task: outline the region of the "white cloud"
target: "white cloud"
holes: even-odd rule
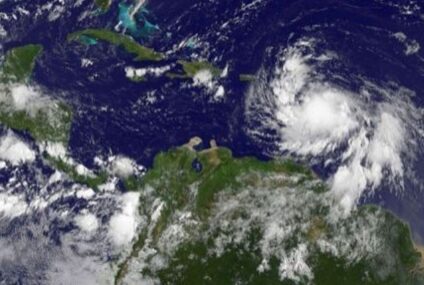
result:
[[[392,182],[405,176],[405,160],[419,143],[414,142],[415,136],[420,133],[420,123],[413,117],[419,117],[419,112],[410,101],[408,92],[400,88],[376,86],[364,80],[362,89],[355,93],[325,81],[323,76],[314,68],[333,58],[329,56],[314,55],[313,42],[303,40],[285,50],[283,57],[282,64],[277,66],[273,77],[270,82],[258,82],[250,89],[246,103],[246,115],[252,126],[249,132],[255,139],[275,145],[275,140],[280,152],[287,152],[299,156],[312,163],[322,163],[335,169],[329,181],[335,199],[349,212],[366,189],[376,189],[383,181]],[[380,97],[375,101],[368,100],[371,96]],[[393,183],[393,187],[399,187],[402,183]],[[269,130],[273,130],[277,134],[273,136]]]
[[[75,167],[75,171],[76,171],[78,175],[87,176],[91,176],[92,174],[92,170],[91,172],[88,168],[81,164],[77,164]]]
[[[23,215],[27,211],[28,207],[27,203],[25,202],[23,197],[19,195],[14,195],[6,193],[0,193],[0,216],[2,217],[13,218]]]
[[[16,85],[11,88],[11,92],[13,100],[14,105],[17,110],[25,110],[27,109],[29,104],[35,101],[40,97],[38,93],[33,89],[26,85]]]
[[[18,165],[22,163],[34,161],[36,156],[35,152],[25,143],[18,138],[18,137],[14,135],[12,131],[8,131],[6,135],[0,139],[0,158],[9,162],[13,165]]]
[[[210,89],[213,87],[213,75],[210,70],[206,69],[202,69],[195,74],[193,78],[194,84],[195,85],[204,86]]]
[[[225,94],[225,90],[223,86],[221,85],[219,86],[218,87],[216,93],[215,91],[215,96],[214,96],[216,100],[222,99],[223,98]]]
[[[99,225],[98,221],[95,215],[91,213],[83,213],[75,217],[75,222],[78,227],[83,231],[87,233],[92,233],[96,231],[98,229]]]
[[[125,68],[125,71],[126,77],[131,79],[138,78],[148,75],[155,76],[153,77],[158,77],[162,75],[171,69],[171,66],[166,65],[168,66],[159,67],[143,68],[137,68],[131,67],[129,66]]]
[[[78,198],[82,198],[88,200],[94,197],[95,195],[95,194],[94,190],[90,188],[82,187],[82,188],[77,190],[76,193],[76,197]]]
[[[35,116],[38,111],[43,108],[47,107],[51,103],[48,97],[42,95],[39,90],[34,87],[27,85],[19,84],[10,86],[10,92],[12,101],[11,103],[14,108],[19,111],[26,111],[30,116]],[[2,100],[8,100],[8,97],[3,97]]]
[[[109,235],[111,239],[115,246],[119,247],[127,245],[133,240],[136,234],[138,223],[138,210],[139,200],[140,194],[135,192],[130,192],[125,194],[120,197],[121,203],[121,211],[113,215],[110,220],[109,225]]]
[[[59,255],[54,257],[53,261],[47,273],[48,284],[57,285],[55,284],[68,285],[78,284],[85,285],[92,285],[113,284],[113,272],[109,264],[101,260],[95,255],[87,253],[80,256],[73,251],[71,247],[73,244],[71,238],[65,237],[63,242],[64,244],[61,248],[62,253]]]
[[[210,217],[206,222],[209,227],[208,231],[203,230],[201,234],[205,242],[212,238],[215,246],[209,248],[209,254],[219,256],[227,250],[229,245],[237,245],[250,250],[252,245],[258,251],[262,260],[257,269],[261,273],[270,270],[270,260],[278,261],[279,276],[281,280],[291,280],[296,284],[309,284],[314,279],[312,267],[316,265],[314,259],[310,257],[320,253],[327,253],[337,258],[343,258],[348,263],[354,263],[366,258],[371,258],[376,255],[387,254],[386,244],[383,238],[381,229],[384,219],[381,214],[370,211],[360,215],[356,213],[354,219],[347,220],[341,215],[334,216],[332,212],[317,215],[317,208],[333,208],[334,199],[329,199],[332,193],[320,194],[295,187],[275,187],[274,179],[281,181],[282,177],[273,176],[261,181],[265,186],[248,187],[234,194],[229,191],[224,191],[218,194],[217,200],[212,209]],[[191,233],[191,241],[197,234],[197,228],[193,227],[191,232],[181,226],[177,228],[184,234]],[[260,234],[254,244],[250,244],[252,230],[257,230]],[[174,228],[180,224],[173,222],[164,233]],[[391,266],[390,261],[382,262],[381,266]],[[315,229],[315,237],[310,237],[311,229]],[[325,225],[325,229],[319,229],[320,224]],[[179,238],[179,236],[172,235],[167,238]],[[161,244],[167,244],[165,239]],[[273,186],[267,188],[268,183]],[[171,244],[175,241],[170,239]]]
[[[112,192],[116,190],[116,184],[118,183],[118,179],[115,177],[111,179],[110,179],[105,183],[98,186],[98,189],[105,192]]]
[[[137,164],[131,159],[127,157],[121,156],[118,156],[110,158],[111,162],[111,164],[110,169],[112,173],[122,178],[125,178],[132,175],[136,172],[137,168]]]
[[[81,61],[81,67],[84,68],[92,66],[94,64],[93,61],[87,58],[82,58]]]
[[[400,42],[403,44],[404,44],[404,51],[405,55],[409,56],[417,53],[421,49],[420,45],[416,40],[410,39],[402,32],[398,32],[393,34],[393,36]]]
[[[351,131],[357,128],[359,124],[352,110],[353,104],[349,97],[342,93],[335,90],[328,89],[320,90],[318,88],[310,91],[312,95],[303,99],[302,103],[295,102],[285,105],[281,105],[275,116],[287,126],[281,130],[281,135],[285,138],[281,146],[286,149],[293,150],[297,153],[305,155],[308,154],[318,155],[325,151],[333,151],[340,143],[344,141]]]
[[[49,155],[55,158],[59,158],[64,159],[67,155],[67,151],[64,145],[61,143],[46,142],[42,145],[42,149],[48,153]]]
[[[288,256],[283,257],[279,266],[279,273],[281,280],[289,279],[296,282],[300,282],[302,277],[308,278],[309,280],[313,278],[312,270],[307,264],[306,260],[309,254],[306,244],[300,244],[294,250],[290,252]]]

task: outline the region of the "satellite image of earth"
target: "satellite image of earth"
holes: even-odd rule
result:
[[[424,0],[5,0],[0,0],[0,284],[105,285],[244,285],[424,285],[424,48]]]

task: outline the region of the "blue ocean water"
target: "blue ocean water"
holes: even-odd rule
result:
[[[45,17],[26,16],[4,24],[9,33],[8,37],[1,40],[4,49],[28,43],[40,43],[46,48],[35,69],[33,80],[73,106],[75,113],[71,136],[70,149],[73,157],[90,167],[96,155],[108,153],[128,155],[147,167],[151,166],[152,160],[157,153],[182,144],[194,136],[199,136],[206,142],[214,138],[220,145],[230,147],[236,156],[252,155],[267,160],[273,145],[260,145],[246,133],[245,94],[250,84],[239,81],[238,74],[255,74],[262,66],[274,66],[273,55],[302,37],[311,36],[322,39],[317,49],[336,51],[344,64],[334,64],[330,70],[321,70],[323,77],[349,90],[359,90],[360,84],[352,74],[358,74],[375,82],[395,82],[416,92],[413,103],[420,108],[424,105],[424,89],[422,51],[414,56],[405,56],[403,43],[393,39],[392,33],[400,32],[424,45],[422,3],[407,1],[370,1],[358,0],[294,1],[272,0],[252,1],[238,0],[232,1],[152,0],[147,3],[148,17],[138,26],[127,18],[127,2],[114,1],[108,12],[84,19],[80,16],[89,10],[95,12],[92,1],[84,1],[77,8],[71,4],[53,24]],[[185,84],[184,80],[156,78],[142,84],[129,81],[122,70],[127,65],[138,67],[160,66],[164,63],[136,63],[131,55],[102,42],[89,46],[66,42],[68,33],[89,27],[113,29],[120,19],[124,22],[124,26],[142,43],[163,52],[171,50],[182,41],[197,36],[201,44],[175,50],[167,60],[188,59],[199,54],[221,68],[229,67],[229,76],[220,80],[226,91],[225,100],[211,103],[211,96],[202,88]],[[373,196],[364,198],[363,203],[379,203],[409,222],[418,241],[423,242],[424,226],[420,218],[424,216],[424,195],[416,184],[406,183],[407,190],[401,195],[383,189]],[[18,4],[31,12],[48,1],[41,0],[25,1],[14,0],[0,2],[0,11],[9,14]],[[138,104],[139,100],[151,92],[157,100],[149,104]],[[330,169],[315,164],[315,169],[321,176],[328,177]],[[81,68],[81,58],[90,58],[95,64],[86,68]],[[416,169],[422,173],[424,159],[418,156]]]

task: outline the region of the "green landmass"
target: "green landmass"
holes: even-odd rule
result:
[[[135,191],[140,190],[143,184],[143,177],[142,177],[138,175],[132,175],[126,178],[122,181],[126,190],[129,191]]]
[[[74,182],[88,186],[94,190],[98,190],[98,186],[105,183],[107,180],[108,176],[106,172],[102,171],[99,173],[94,173],[91,175],[82,175],[77,172],[76,166],[66,162],[64,159],[52,157],[45,153],[45,157],[48,163],[53,167],[69,176]]]
[[[95,45],[99,41],[104,41],[122,48],[129,53],[133,54],[136,56],[135,60],[142,61],[159,61],[164,59],[165,55],[143,46],[136,42],[132,37],[105,29],[86,29],[69,34],[67,38],[69,42],[78,41],[87,45]],[[199,72],[205,70],[210,72],[213,77],[218,77],[222,72],[222,70],[218,68],[211,63],[206,61],[192,61],[178,60],[177,63],[181,69],[181,71],[175,72],[169,72],[164,75],[171,79],[183,79],[192,78]],[[143,77],[136,77],[131,81],[139,82],[147,80]]]
[[[228,188],[234,189],[238,189],[244,186],[244,182],[237,179],[241,175],[251,172],[255,172],[255,175],[269,175],[275,173],[299,173],[304,175],[308,179],[312,178],[312,173],[308,169],[296,164],[289,160],[285,161],[274,161],[264,162],[250,157],[237,159],[233,159],[232,155],[230,150],[225,148],[213,148],[209,150],[201,152],[195,152],[188,149],[189,148],[182,147],[166,153],[160,153],[155,158],[152,170],[147,173],[143,180],[145,184],[153,187],[158,190],[160,195],[167,203],[167,207],[174,210],[180,208],[188,202],[190,193],[187,192],[187,187],[194,183],[199,183],[197,197],[195,203],[197,213],[206,215],[215,194]],[[192,167],[192,163],[195,158],[203,165],[203,170],[198,173]]]
[[[96,0],[94,1],[97,7],[103,11],[107,11],[109,8],[112,2],[112,0]]]
[[[22,46],[10,49],[5,55],[5,59],[1,68],[1,81],[6,82],[23,82],[27,80],[30,76],[34,67],[36,59],[41,53],[43,49],[42,45],[34,44],[30,44],[28,45]]]
[[[182,74],[174,72],[169,72],[165,73],[165,76],[170,79],[186,79],[191,78],[188,75],[184,74]]]
[[[0,78],[5,84],[3,87],[0,106],[0,123],[12,129],[28,132],[34,139],[40,142],[44,141],[59,142],[66,144],[68,143],[71,124],[72,122],[72,109],[67,105],[60,102],[51,102],[31,113],[26,110],[16,110],[13,105],[13,101],[10,88],[11,84],[18,83],[23,84],[27,82],[31,75],[37,58],[43,50],[41,45],[32,44],[13,48],[7,52],[2,66],[0,70]]]
[[[145,82],[147,81],[146,77],[142,76],[134,76],[132,77],[128,77],[129,80],[135,82]]]
[[[54,104],[45,108],[38,110],[34,116],[25,111],[16,111],[4,104],[0,104],[0,123],[12,129],[28,132],[35,140],[41,142],[45,141],[56,142],[60,142],[67,146],[69,138],[70,130],[72,122],[72,110],[68,105],[61,103],[57,104]]]
[[[69,163],[66,159],[54,157],[44,152],[44,157],[47,163],[52,167],[66,174],[73,182],[88,186],[97,192],[99,190],[99,186],[106,183],[110,175],[106,170],[102,169],[95,171],[85,175],[78,173],[75,163]],[[143,184],[143,180],[141,175],[134,174],[121,180],[126,191],[136,191],[140,190]]]
[[[105,29],[86,29],[79,31],[75,32],[68,35],[68,41],[79,41],[84,43],[84,40],[81,40],[81,37],[89,37],[96,40],[102,41],[118,46],[122,48],[127,52],[136,55],[135,60],[140,61],[159,61],[164,59],[164,55],[149,48],[143,46],[136,42],[132,37],[112,31]]]
[[[216,77],[220,75],[222,72],[222,70],[216,67],[212,64],[206,61],[188,61],[180,60],[177,63],[181,65],[186,77],[190,77],[190,78],[194,77],[197,73],[203,70],[207,70],[211,72],[212,76]]]
[[[173,284],[177,285],[194,284],[212,285],[217,284],[229,285],[234,284],[247,284],[292,285],[296,284],[333,285],[368,285],[389,285],[412,284],[416,285],[423,284],[424,280],[419,274],[413,272],[418,258],[411,244],[408,228],[393,217],[388,217],[389,221],[383,227],[396,236],[390,240],[398,251],[396,256],[391,258],[399,258],[398,264],[394,265],[392,272],[386,273],[386,278],[380,278],[379,260],[363,260],[353,263],[349,263],[345,260],[323,253],[314,254],[308,261],[314,265],[313,272],[314,278],[312,282],[305,280],[294,282],[290,280],[281,280],[279,276],[279,262],[277,258],[271,258],[268,270],[260,274],[257,270],[261,263],[261,254],[253,244],[259,241],[253,233],[248,243],[242,245],[230,245],[222,255],[218,256],[209,254],[209,249],[214,244],[210,241],[186,243],[175,253],[169,266],[158,273],[162,284]]]
[[[256,80],[256,76],[251,74],[240,74],[239,76],[239,80],[242,82],[252,82]]]
[[[212,64],[206,61],[192,61],[178,60],[177,62],[180,67],[181,67],[182,71],[183,72],[168,72],[164,75],[170,79],[187,79],[195,77],[195,76],[198,72],[203,71],[205,70],[210,72],[211,73],[213,77],[218,77],[222,72],[222,70],[216,67]]]
[[[97,40],[91,37],[85,35],[81,35],[79,38],[79,41],[82,43],[86,45],[96,45],[98,43]]]
[[[321,285],[358,284],[382,285],[409,284],[413,285],[424,284],[423,271],[419,268],[421,257],[414,247],[408,226],[389,213],[375,206],[362,206],[347,217],[334,222],[328,219],[330,212],[328,189],[309,169],[290,160],[273,160],[264,162],[251,157],[235,158],[229,149],[216,147],[197,152],[190,147],[185,146],[157,154],[153,166],[143,178],[130,183],[133,189],[139,188],[143,196],[140,211],[143,216],[152,215],[149,209],[155,199],[163,200],[163,207],[157,220],[149,220],[150,226],[141,230],[130,254],[119,266],[114,284],[121,284],[129,270],[131,262],[140,259],[149,262],[141,252],[148,252],[149,247],[169,262],[158,270],[148,266],[141,271],[143,275],[158,279],[164,284],[311,284]],[[276,246],[275,255],[268,258],[267,270],[257,271],[263,259],[261,251],[265,230],[262,224],[251,224],[242,242],[233,236],[247,228],[228,228],[228,223],[241,224],[257,214],[266,216],[267,207],[266,200],[281,199],[281,193],[290,203],[298,206],[299,214],[293,215],[293,235]],[[302,276],[296,281],[292,278],[281,278],[279,249],[289,252],[300,244],[307,246],[308,252],[307,262],[311,269],[312,279]],[[175,227],[191,237],[180,242],[174,251],[167,252],[162,245],[172,243],[172,239],[160,241]],[[354,238],[371,229],[373,236],[382,242],[374,251],[362,253],[362,247],[375,242]],[[321,249],[318,243],[322,239],[347,252],[338,255]],[[213,250],[220,235],[231,237],[221,254],[214,254]],[[181,212],[189,213],[195,223],[180,229]],[[220,208],[231,209],[229,217],[219,213]],[[243,200],[253,204],[247,210],[242,207]],[[201,170],[193,169],[193,162],[201,163]],[[356,258],[349,257],[356,249],[359,253]],[[290,212],[282,210],[281,220]],[[235,201],[225,206],[226,202],[231,199]],[[147,198],[153,192],[154,198]],[[378,221],[377,227],[372,221]]]
[[[306,168],[291,161],[276,161],[268,163],[257,160],[253,158],[233,159],[232,155],[230,150],[225,148],[214,148],[200,152],[196,152],[187,147],[180,147],[167,152],[159,153],[155,158],[152,169],[141,179],[134,177],[124,182],[129,190],[142,190],[148,187],[152,187],[157,190],[157,194],[166,202],[166,206],[160,218],[153,231],[153,237],[156,241],[169,222],[168,220],[173,212],[186,206],[191,199],[190,185],[200,183],[197,198],[194,202],[195,206],[195,210],[200,217],[206,218],[210,206],[216,193],[223,190],[228,186],[242,187],[242,183],[237,180],[237,176],[250,171],[262,170],[271,173],[282,171],[289,173],[296,173],[301,174],[304,179],[312,179],[312,172]],[[133,258],[138,258],[138,252],[145,244],[146,232],[142,231],[133,246],[132,252],[124,262],[120,265],[115,280],[115,284],[120,284],[121,279],[124,277],[127,271],[128,262]],[[197,172],[193,169],[192,163],[195,158],[204,166],[201,172]]]

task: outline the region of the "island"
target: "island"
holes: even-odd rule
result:
[[[112,2],[112,0],[94,0],[95,5],[102,11],[105,12],[109,9]]]
[[[135,55],[135,61],[159,61],[165,58],[164,54],[157,52],[150,48],[143,46],[138,43],[130,36],[105,29],[86,29],[69,34],[67,38],[69,42],[75,41],[79,41],[82,43],[87,43],[87,39],[93,39],[97,41],[103,41],[116,46],[123,48],[126,52]]]
[[[127,52],[134,55],[136,61],[146,61],[157,62],[165,59],[165,54],[161,53],[137,43],[131,36],[105,29],[87,29],[71,33],[67,37],[68,42],[72,42],[76,41],[89,46],[96,45],[100,40],[122,48]],[[188,60],[174,59],[175,63],[173,66],[174,70],[165,73],[165,77],[172,79],[192,79],[204,72],[203,76],[214,78],[218,77],[222,74],[222,70],[206,60]],[[131,81],[138,82],[145,82],[148,80],[143,76],[138,76],[136,75],[128,77]]]
[[[193,78],[201,72],[206,72],[210,73],[210,77],[212,78],[220,76],[222,72],[222,70],[218,68],[209,62],[207,61],[195,61],[177,60],[177,66],[181,67],[183,73],[175,72],[169,72],[165,74],[168,78],[172,79],[176,78],[183,79]]]
[[[240,74],[239,76],[239,80],[242,82],[252,82],[256,80],[256,76],[251,74]]]

